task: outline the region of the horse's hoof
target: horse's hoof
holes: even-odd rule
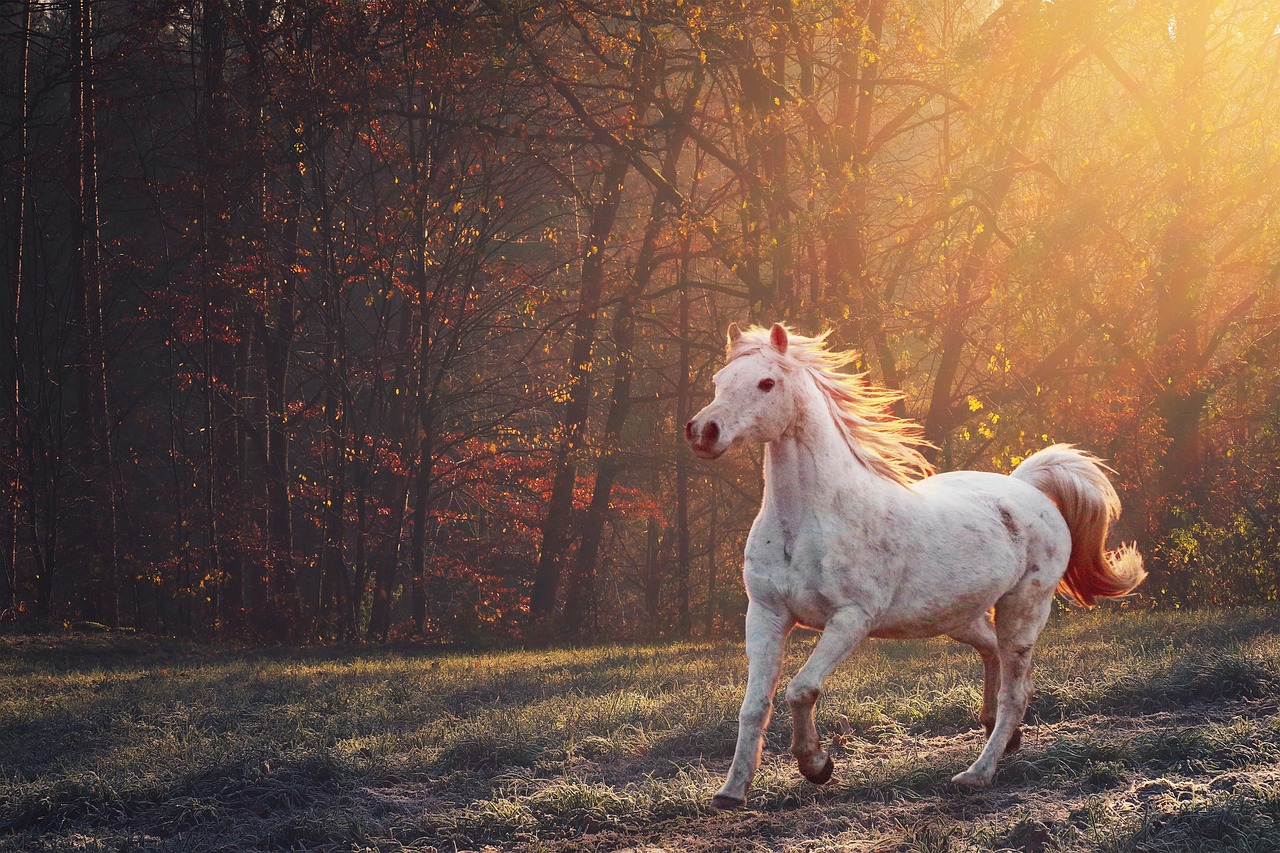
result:
[[[1012,733],[1003,753],[1006,755],[1016,751],[1020,748],[1022,741],[1022,731],[1020,726]]]
[[[987,788],[991,786],[991,780],[969,770],[958,774],[952,778],[951,782],[962,787],[977,788]]]
[[[834,770],[834,763],[829,755],[824,765],[818,772],[811,774],[805,771],[801,768],[803,776],[815,785],[822,785],[827,783],[832,777]]]
[[[740,809],[745,806],[745,800],[739,798],[718,794],[712,798],[709,804],[710,808],[716,811],[728,811]]]

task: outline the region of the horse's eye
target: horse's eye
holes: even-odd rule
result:
[[[775,380],[768,378],[760,380],[757,387],[762,391],[767,393],[772,390],[775,385]]]

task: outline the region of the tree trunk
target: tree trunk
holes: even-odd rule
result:
[[[1185,108],[1172,118],[1170,132],[1174,162],[1169,163],[1170,201],[1177,213],[1167,231],[1153,273],[1153,290],[1155,297],[1157,358],[1163,362],[1164,380],[1157,403],[1168,441],[1161,467],[1161,492],[1170,496],[1183,494],[1188,484],[1198,482],[1203,464],[1202,417],[1211,393],[1207,381],[1202,380],[1200,336],[1196,287],[1206,270],[1204,236],[1208,232],[1203,211],[1213,208],[1200,197],[1205,127],[1202,104],[1209,24],[1215,0],[1184,0],[1177,6],[1175,43],[1182,56],[1174,78]],[[1164,519],[1166,531],[1174,523],[1171,517]]]
[[[928,410],[924,418],[925,439],[945,453],[946,438],[956,422],[954,387],[961,363],[970,321],[980,301],[971,297],[972,285],[980,279],[982,270],[997,239],[998,229],[995,222],[990,222],[974,237],[969,252],[952,277],[952,295],[942,312],[943,324],[938,347],[938,358]],[[1043,64],[1040,77],[1026,98],[1007,107],[1004,119],[1004,139],[1000,142],[992,172],[995,176],[986,194],[986,203],[992,217],[997,216],[1017,177],[1015,166],[1028,139],[1034,130],[1045,98],[1067,69],[1081,61],[1083,53],[1065,59],[1056,55]]]
[[[324,431],[328,448],[326,470],[327,485],[325,505],[322,513],[324,530],[320,559],[320,574],[317,581],[314,623],[325,634],[331,634],[341,579],[346,573],[344,554],[344,512],[347,493],[347,456],[349,446],[349,408],[345,390],[346,339],[344,319],[332,245],[330,212],[327,200],[322,203],[322,220],[326,318]],[[325,194],[320,168],[315,168],[317,179],[313,190]]]
[[[283,249],[286,254],[284,268],[289,270],[278,284],[264,283],[268,293],[275,291],[270,310],[270,322],[260,322],[258,327],[262,347],[266,396],[265,453],[268,540],[269,544],[267,586],[264,610],[257,622],[267,637],[279,641],[285,640],[296,626],[298,606],[292,532],[291,471],[289,456],[290,431],[288,420],[288,378],[295,327],[294,307],[296,284],[292,269],[298,257],[301,181],[296,165],[289,164],[287,185],[291,208],[286,220]]]
[[[603,447],[590,502],[583,520],[583,530],[571,575],[573,579],[566,592],[564,612],[566,629],[570,637],[581,638],[587,625],[589,613],[594,614],[596,608],[595,593],[596,565],[614,484],[623,466],[622,454],[619,445],[621,432],[629,415],[631,387],[634,374],[634,310],[639,294],[650,278],[644,266],[651,270],[652,249],[656,236],[656,215],[655,209],[636,273],[619,306],[613,327],[616,354],[608,414],[602,443]]]
[[[412,529],[410,560],[412,618],[419,634],[425,633],[427,621],[427,550],[430,539],[428,532],[431,522],[430,504],[431,472],[433,465],[433,450],[429,424],[418,446],[413,492],[414,500],[411,523]]]
[[[431,335],[431,305],[427,296],[429,285],[427,268],[428,242],[425,199],[416,206],[413,254],[413,273],[416,296],[415,306],[417,367],[412,399],[414,403],[410,441],[415,445],[411,492],[413,502],[409,522],[412,528],[410,547],[410,577],[411,617],[419,634],[425,633],[427,622],[427,550],[429,546],[432,476],[434,465],[434,384],[430,380],[433,341]],[[428,160],[428,136],[421,124],[426,115],[425,102],[441,100],[438,96],[431,98],[426,96],[416,74],[417,62],[408,60],[411,54],[406,54],[410,72],[408,101],[418,120],[408,123],[411,181],[425,192],[422,164]]]
[[[345,640],[356,636],[358,630],[361,604],[369,573],[367,569],[368,561],[367,494],[365,488],[357,488],[355,496],[356,524],[355,565],[346,590],[342,618],[340,638]]]
[[[644,579],[644,598],[646,634],[651,637],[657,637],[660,623],[661,586],[662,578],[660,551],[660,529],[656,519],[650,517],[646,533],[646,569]]]
[[[405,520],[410,511],[409,506],[413,496],[412,485],[412,473],[409,478],[401,481],[401,489],[394,497],[392,503],[393,521],[391,527],[393,537],[377,560],[372,575],[373,584],[370,617],[366,635],[369,640],[385,642],[390,628],[391,604],[391,595],[398,578],[400,564],[403,556]],[[353,607],[357,607],[365,590],[363,584],[352,589]],[[364,508],[363,501],[359,508],[363,518]],[[363,565],[363,559],[358,557],[359,565]]]
[[[833,177],[848,174],[850,178],[837,184],[837,196],[851,196],[848,208],[842,203],[836,206],[825,230],[826,302],[847,299],[852,290],[852,279],[855,275],[857,250],[849,245],[857,239],[857,194],[862,188],[858,172],[863,150],[856,144],[855,137],[864,122],[868,128],[870,101],[862,96],[864,92],[874,92],[874,79],[863,80],[867,58],[875,52],[876,46],[863,43],[870,30],[868,24],[869,0],[859,0],[854,4],[850,21],[838,20],[839,31],[852,41],[850,49],[841,52],[836,71],[835,101],[833,118],[829,127],[823,124],[815,111],[810,133],[820,140],[818,144],[824,172]]]
[[[204,510],[209,563],[206,571],[217,579],[217,615],[224,628],[239,627],[243,605],[243,573],[240,559],[228,559],[223,547],[224,518],[238,518],[239,487],[237,447],[240,429],[231,403],[216,390],[218,382],[229,382],[238,374],[231,346],[215,341],[214,323],[226,322],[228,288],[221,286],[220,273],[227,263],[230,218],[225,171],[225,64],[228,27],[227,10],[224,0],[205,0],[201,8],[201,84],[202,108],[200,117],[201,149],[201,309],[204,368],[205,465]]]
[[[1,326],[9,352],[7,373],[0,380],[12,395],[10,411],[9,438],[12,463],[7,492],[6,527],[4,534],[4,563],[0,580],[0,619],[5,613],[16,614],[18,605],[18,578],[20,515],[24,490],[21,476],[23,397],[22,333],[23,283],[25,270],[29,128],[29,85],[32,1],[25,0],[22,10],[20,40],[21,48],[19,99],[19,149],[16,166],[17,176],[16,197],[12,219],[11,246],[12,255],[10,289],[6,302],[10,309]]]
[[[676,546],[677,608],[676,635],[687,638],[691,629],[689,600],[690,550],[689,509],[689,473],[690,451],[687,442],[678,439],[675,469],[675,512]],[[692,414],[691,400],[689,302],[688,289],[681,289],[678,318],[679,350],[676,423],[683,426]]]
[[[105,303],[101,264],[98,183],[98,153],[93,32],[94,20],[92,0],[78,0],[75,15],[77,56],[76,70],[77,92],[76,122],[78,181],[77,250],[72,264],[73,286],[79,298],[86,343],[85,353],[84,398],[90,431],[88,446],[91,455],[87,467],[92,479],[88,490],[92,497],[91,548],[97,561],[91,583],[97,595],[89,614],[113,626],[119,625],[120,582],[117,490],[112,437],[108,370],[105,339]]]
[[[711,486],[709,520],[707,530],[707,568],[708,574],[707,601],[704,616],[704,636],[711,637],[715,629],[717,579],[718,575],[717,552],[719,490],[714,482]]]
[[[561,437],[553,463],[553,485],[541,531],[541,546],[530,602],[533,619],[546,619],[554,610],[564,561],[571,543],[570,532],[578,458],[584,444],[591,391],[592,362],[598,316],[605,284],[605,266],[604,251],[612,233],[623,196],[623,183],[630,166],[630,157],[624,151],[614,151],[605,167],[600,197],[593,210],[582,268],[581,290],[572,328],[568,397],[561,420]]]
[[[285,640],[293,627],[296,608],[295,572],[292,539],[287,382],[291,343],[294,334],[292,311],[292,280],[286,280],[276,309],[272,328],[266,331],[262,342],[266,385],[266,455],[267,531],[269,540],[267,598],[258,624],[267,636],[276,640]]]
[[[652,279],[657,266],[656,257],[666,203],[659,195],[651,205],[648,222],[635,263],[635,270],[622,294],[611,333],[615,344],[615,362],[600,461],[590,503],[583,521],[583,531],[572,574],[574,581],[566,595],[565,620],[570,636],[581,636],[589,608],[596,613],[595,584],[599,551],[614,485],[624,466],[624,454],[620,445],[622,431],[630,415],[635,362],[634,352],[636,307]],[[673,186],[677,183],[679,162],[688,139],[687,128],[702,88],[702,75],[698,72],[691,81],[680,109],[681,119],[667,140],[662,167],[663,178]]]
[[[794,292],[795,277],[793,239],[791,232],[790,199],[790,165],[788,161],[788,134],[782,126],[783,112],[775,98],[770,98],[765,116],[766,145],[765,152],[765,178],[769,186],[769,228],[774,247],[771,263],[773,292],[782,316],[790,316],[798,301]],[[773,25],[770,43],[770,73],[773,84],[782,90],[786,90],[793,11],[790,0],[774,0],[771,10]]]

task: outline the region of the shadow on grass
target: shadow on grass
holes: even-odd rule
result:
[[[1069,690],[1056,686],[1038,687],[1028,711],[1028,722],[1057,722],[1071,717],[1094,713],[1132,715],[1280,696],[1280,665],[1276,661],[1248,656],[1238,651],[1221,651],[1210,648],[1193,648],[1181,659],[1144,673],[1130,672],[1102,685],[1090,685],[1084,690]]]
[[[1116,849],[1161,851],[1167,853],[1272,853],[1280,849],[1280,794],[1273,788],[1253,787],[1245,791],[1194,798],[1188,802],[1167,803],[1145,815],[1135,830],[1117,833]]]
[[[281,810],[296,810],[333,797],[352,786],[353,773],[330,753],[324,751],[300,751],[269,762],[245,757],[210,764],[167,781],[151,776],[112,782],[95,773],[70,774],[50,786],[38,785],[14,786],[0,802],[0,834],[35,830],[45,832],[74,824],[83,827],[107,827],[142,826],[152,835],[169,835],[231,814],[243,818],[264,818]]]

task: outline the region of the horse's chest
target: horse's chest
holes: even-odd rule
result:
[[[804,626],[822,630],[838,608],[837,603],[822,589],[811,586],[797,586],[788,592],[785,598],[787,610],[798,623]]]
[[[851,602],[866,598],[856,588],[856,577],[854,573],[841,572],[842,577],[835,579],[820,554],[806,547],[803,542],[798,542],[790,559],[755,563],[749,560],[745,577],[748,593],[752,599],[768,605],[771,609],[788,614],[800,624],[814,628],[822,628],[837,610]]]
[[[765,512],[757,521],[747,542],[745,580],[750,598],[790,615],[801,624],[821,629],[837,610],[852,603],[873,605],[882,596],[868,586],[877,573],[865,571],[866,547],[854,548],[815,513],[789,517],[779,513]],[[884,574],[882,561],[877,564],[878,574]]]

